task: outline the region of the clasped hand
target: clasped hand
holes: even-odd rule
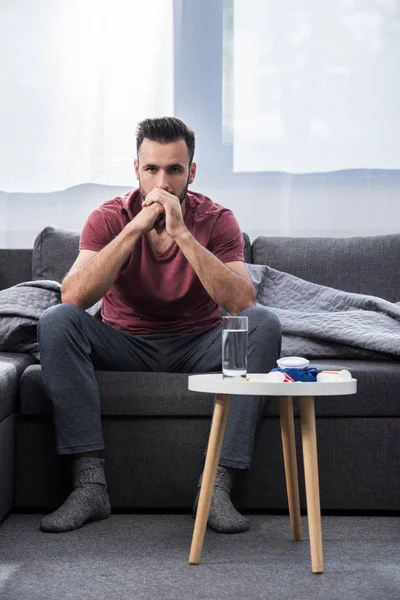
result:
[[[185,227],[180,202],[178,197],[157,186],[155,189],[148,193],[142,205],[142,210],[148,210],[156,204],[162,207],[162,211],[155,214],[154,222],[153,226],[159,234],[165,228],[167,233],[173,238],[183,231]]]

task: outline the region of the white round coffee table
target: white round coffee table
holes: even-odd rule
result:
[[[214,484],[222,446],[226,422],[232,395],[248,395],[279,396],[280,419],[286,482],[291,527],[293,540],[302,540],[301,523],[293,408],[292,397],[300,397],[300,413],[306,496],[312,567],[312,573],[323,573],[323,560],[320,503],[315,416],[315,396],[334,396],[355,394],[357,390],[357,381],[353,379],[343,382],[306,382],[274,383],[266,380],[265,374],[248,374],[247,379],[223,379],[221,374],[199,374],[189,376],[188,390],[217,394],[213,416],[193,534],[189,560],[189,564],[199,564],[209,513]]]

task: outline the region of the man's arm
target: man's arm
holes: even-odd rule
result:
[[[208,250],[204,247],[186,230],[174,239],[195,271],[205,289],[213,300],[231,315],[235,315],[256,304],[256,293],[245,266],[242,262],[238,261],[224,264]]]
[[[125,226],[121,233],[99,252],[82,250],[63,282],[61,291],[63,303],[71,303],[85,310],[97,302],[106,292],[116,279],[123,264],[129,256],[135,244],[143,233],[153,228],[155,222],[163,210],[160,205],[156,204],[142,210],[132,221]]]
[[[225,264],[199,243],[192,235],[186,227],[183,220],[181,208],[178,198],[162,189],[156,188],[146,196],[143,206],[149,207],[159,203],[165,212],[167,233],[174,239],[193,268],[207,292],[214,301],[230,314],[234,315],[256,304],[256,293],[243,262],[237,261]]]

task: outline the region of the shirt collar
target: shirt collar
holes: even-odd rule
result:
[[[140,194],[139,188],[135,188],[122,197],[122,203],[121,212],[125,210],[132,221],[135,215],[132,209],[136,203],[137,199]]]

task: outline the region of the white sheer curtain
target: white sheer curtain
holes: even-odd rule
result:
[[[400,86],[397,74],[400,55],[400,0],[333,0],[329,2],[283,0],[90,0],[0,0],[0,247],[30,248],[39,230],[48,225],[79,229],[90,211],[102,202],[136,185],[132,162],[135,155],[135,126],[142,118],[176,114],[196,131],[197,178],[192,187],[233,210],[243,230],[253,239],[259,235],[300,235],[347,236],[398,232],[400,220]]]
[[[294,174],[336,171],[344,169],[400,169],[400,91],[397,74],[400,55],[400,2],[396,0],[370,0],[366,2],[347,0],[323,2],[288,0],[234,0],[233,64],[234,172],[282,171]]]
[[[132,161],[135,155],[134,125],[143,118],[173,114],[173,25],[172,0],[2,0],[0,10],[0,138],[0,190],[7,192],[45,193],[90,182],[106,185],[133,185]]]

